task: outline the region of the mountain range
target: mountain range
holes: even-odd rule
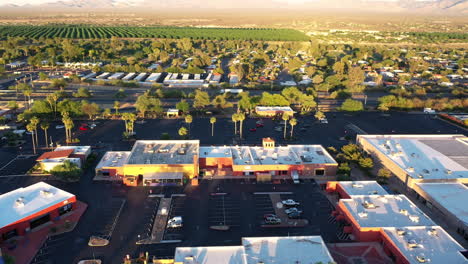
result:
[[[201,10],[208,9],[257,9],[261,8],[278,9],[282,8],[293,9],[333,9],[361,11],[410,12],[445,13],[453,13],[464,14],[468,13],[468,0],[294,0],[290,1],[286,0],[239,0],[235,1],[229,0],[66,0],[52,1],[37,5],[27,4],[23,5],[12,3],[2,6],[15,9],[28,8],[71,9],[77,10],[102,9],[128,9],[134,11],[140,10],[145,11],[168,9],[183,9],[188,10],[196,8]]]

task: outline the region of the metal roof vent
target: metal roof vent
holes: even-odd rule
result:
[[[397,228],[396,231],[398,236],[404,236],[406,233],[407,232],[403,229]]]
[[[19,197],[19,198],[15,200],[14,208],[15,206],[15,208],[19,208],[24,207],[25,203],[25,201],[24,197]]]
[[[421,246],[419,243],[417,243],[413,238],[412,240],[408,240],[407,243],[408,247],[411,248],[417,248]]]
[[[360,218],[367,218],[368,217],[368,213],[366,212],[359,212],[358,215]]]
[[[399,212],[404,215],[408,215],[408,210],[404,209],[400,209]]]
[[[417,261],[420,263],[425,263],[430,261],[430,259],[428,259],[424,256],[423,255],[420,255],[416,256]]]
[[[361,184],[358,184],[354,183],[352,184],[352,188],[362,188],[365,187]]]
[[[419,216],[414,215],[410,215],[409,218],[412,222],[418,223],[420,218],[419,217]]]
[[[453,172],[449,169],[446,169],[446,174],[451,175],[452,173]]]
[[[428,230],[428,234],[432,236],[437,236],[438,234],[438,233],[437,229],[433,228],[430,228],[432,229]]]
[[[364,201],[362,204],[363,207],[367,209],[375,209],[376,207],[377,206],[373,203],[368,201]]]
[[[415,171],[414,167],[408,167],[407,170],[409,172],[414,172]]]
[[[49,198],[53,196],[53,193],[47,190],[41,190],[40,193],[40,195],[46,198]]]

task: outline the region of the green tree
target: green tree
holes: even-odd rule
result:
[[[188,102],[184,99],[181,100],[181,101],[176,104],[176,109],[177,109],[183,113],[187,113],[188,112],[190,107]]]
[[[187,128],[183,127],[181,127],[178,131],[179,136],[183,139],[185,139],[188,133],[188,132]]]
[[[93,119],[94,116],[98,115],[100,111],[100,107],[95,103],[90,103],[86,101],[83,101],[81,107],[82,112],[88,116],[90,120]]]
[[[225,109],[223,108],[228,108],[233,106],[233,104],[227,101],[226,98],[226,94],[221,94],[223,95],[218,95],[213,99],[212,103],[214,107],[220,108]]]
[[[240,122],[239,129],[240,133],[240,137],[242,140],[243,130],[243,123],[246,118],[245,114],[241,112],[239,113],[238,114],[238,121]]]
[[[39,79],[42,81],[44,81],[48,79],[48,75],[43,72],[40,72],[39,75]]]
[[[27,132],[28,130],[31,134],[32,141],[33,153],[36,154],[36,150],[35,135],[34,137],[35,132],[35,128],[33,124],[31,123],[30,123],[26,125]]]
[[[191,128],[191,124],[193,121],[193,117],[190,115],[186,115],[184,119],[186,124],[188,124],[189,130],[189,138],[190,136]]]
[[[360,167],[363,169],[368,170],[372,169],[374,165],[372,159],[368,157],[367,158],[361,157],[358,162]]]
[[[207,92],[204,92],[200,90],[196,90],[194,100],[193,106],[196,108],[200,109],[204,108],[210,104],[210,98]]]
[[[321,120],[327,117],[325,115],[323,112],[319,111],[317,111],[314,116],[317,120]]]
[[[62,90],[67,86],[67,82],[63,79],[53,79],[50,86],[52,88],[56,88]]]
[[[289,119],[289,115],[287,113],[283,113],[282,118],[282,119],[284,122],[284,139],[286,139],[287,123],[287,122]]]
[[[70,182],[78,181],[82,173],[82,171],[78,166],[78,165],[68,160],[65,160],[63,164],[55,166],[55,167],[49,172],[58,179],[63,181]]]
[[[120,99],[125,99],[127,96],[127,94],[126,94],[124,89],[119,89],[114,96],[117,99],[122,100]]]
[[[346,99],[342,104],[340,108],[342,111],[355,112],[364,110],[364,108],[362,102],[356,100],[350,99]]]
[[[78,92],[74,93],[73,92],[73,96],[77,98],[90,98],[92,96],[90,92],[87,88],[81,87],[76,91]]]
[[[46,122],[42,122],[40,125],[41,129],[44,131],[45,141],[45,145],[47,149],[48,147],[48,131],[50,124]]]
[[[115,114],[118,115],[119,113],[120,105],[121,105],[119,101],[114,101],[113,107],[115,111]]]
[[[297,124],[297,119],[295,118],[291,118],[289,121],[289,123],[291,127],[291,133],[290,137],[293,138],[293,134],[294,128]]]
[[[352,161],[358,161],[361,157],[361,153],[358,146],[355,144],[349,144],[342,147],[341,150],[345,158],[346,159]]]
[[[37,130],[38,126],[40,123],[40,119],[38,117],[34,116],[30,119],[30,122],[33,126],[34,127],[34,131],[36,146],[38,146],[38,135]]]
[[[210,120],[210,122],[212,126],[212,136],[214,136],[214,124],[215,124],[217,120],[216,121],[216,117],[211,117]]]
[[[235,134],[236,136],[237,132],[237,122],[239,121],[238,114],[239,113],[236,113],[232,114],[231,118],[235,125],[234,135]]]

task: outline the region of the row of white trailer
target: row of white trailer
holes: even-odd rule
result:
[[[91,73],[84,76],[81,80],[111,80],[134,81],[141,83],[162,83],[168,86],[193,86],[210,85],[208,84],[216,85],[220,83],[222,75],[218,74],[192,74],[166,73],[168,74],[160,73],[134,73],[136,72],[126,73],[120,72],[114,73],[104,72],[99,74],[95,73]]]

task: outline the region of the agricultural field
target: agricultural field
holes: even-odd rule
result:
[[[269,29],[253,28],[249,29],[233,28],[205,28],[183,27],[111,27],[77,26],[0,26],[0,38],[10,37],[45,38],[52,38],[56,37],[78,39],[91,39],[117,37],[126,38],[164,38],[177,39],[181,38],[202,39],[237,40],[253,40],[276,41],[306,41],[310,39],[304,34],[298,31],[290,29]]]

